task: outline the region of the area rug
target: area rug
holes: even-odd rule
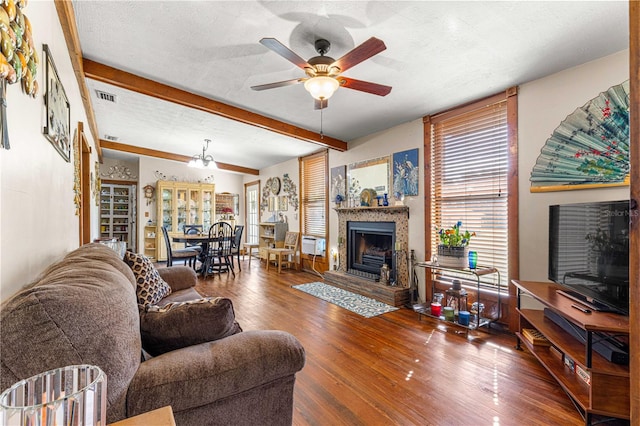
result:
[[[319,282],[314,282],[310,283],[292,286],[292,288],[299,290],[341,307],[367,318],[373,317],[399,309],[392,306],[364,296],[347,291],[346,290]]]

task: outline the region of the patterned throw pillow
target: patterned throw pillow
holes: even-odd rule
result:
[[[130,252],[125,252],[124,261],[129,265],[136,279],[137,288],[136,286],[137,303],[145,308],[150,305],[155,305],[171,293],[171,287],[162,279],[150,260],[143,255]]]

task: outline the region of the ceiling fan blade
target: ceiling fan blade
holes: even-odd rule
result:
[[[383,41],[374,37],[372,37],[353,49],[332,64],[332,66],[336,66],[340,68],[340,72],[343,72],[369,58],[385,50],[386,46]]]
[[[392,87],[375,83],[339,76],[337,78],[341,86],[347,88],[381,96],[385,96],[390,93]]]
[[[280,42],[274,38],[261,38],[260,43],[294,64],[302,69],[308,68],[312,68],[307,62],[294,52]]]
[[[251,86],[251,89],[258,91],[270,89],[287,86],[297,84],[305,81],[308,78],[297,78],[299,79],[294,79],[283,81],[271,83],[260,85],[255,86]]]
[[[314,109],[319,110],[319,109],[323,109],[328,107],[328,99],[318,100],[319,99],[314,99]]]

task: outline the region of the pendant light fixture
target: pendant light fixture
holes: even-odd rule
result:
[[[202,154],[194,155],[187,165],[190,167],[198,168],[205,169],[203,168],[212,169],[217,169],[217,165],[213,158],[210,154],[205,154],[211,141],[210,139],[205,139],[203,145]]]

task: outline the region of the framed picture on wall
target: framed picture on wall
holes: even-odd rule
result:
[[[335,167],[331,168],[330,175],[331,173],[330,194],[331,200],[335,203],[339,195],[341,200],[346,200],[346,165],[342,165]]]
[[[71,143],[70,136],[70,105],[65,91],[61,83],[50,51],[47,45],[44,43],[43,48],[45,59],[45,72],[46,84],[44,97],[46,112],[46,123],[43,130],[45,136],[59,153],[65,161],[70,162]]]
[[[418,155],[420,150],[415,149],[399,152],[393,154],[393,189],[395,197],[410,196],[417,196],[419,187],[419,174],[418,163],[419,159]]]
[[[282,196],[278,196],[278,211],[287,211],[288,209],[288,197],[285,195],[280,195]]]

